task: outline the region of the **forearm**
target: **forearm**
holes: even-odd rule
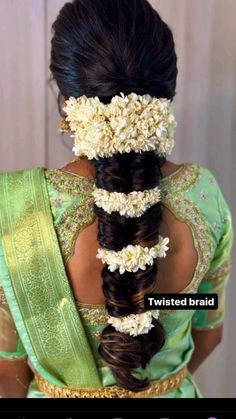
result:
[[[28,389],[28,385],[25,384],[27,383],[21,383],[15,378],[6,378],[0,377],[0,397],[3,398],[25,398],[27,395]]]
[[[0,364],[1,368],[0,369],[0,397],[5,398],[23,398],[27,397],[28,390],[29,384],[32,379],[32,372],[28,366],[25,359],[24,361],[1,361]]]
[[[223,326],[221,325],[215,329],[203,331],[192,330],[192,335],[195,347],[192,357],[188,365],[188,370],[193,374],[197,369],[213,351],[216,347],[222,340],[222,334]]]

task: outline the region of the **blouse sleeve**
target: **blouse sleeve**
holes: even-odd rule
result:
[[[226,291],[231,272],[231,254],[234,237],[231,212],[225,200],[221,190],[219,190],[218,201],[219,209],[221,216],[221,235],[209,268],[199,286],[197,292],[205,294],[210,293],[216,293],[218,296],[218,308],[215,310],[195,310],[192,320],[192,328],[198,330],[207,330],[215,328],[223,323],[225,315]]]

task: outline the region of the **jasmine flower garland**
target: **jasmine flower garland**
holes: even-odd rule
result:
[[[154,325],[152,324],[153,318],[157,319],[159,316],[159,310],[150,310],[140,314],[132,314],[122,317],[116,317],[108,316],[108,323],[114,327],[116,331],[127,334],[134,337],[143,334],[147,334]]]
[[[105,211],[110,214],[116,211],[122,216],[129,218],[135,217],[139,217],[145,213],[150,207],[160,201],[161,194],[161,190],[157,187],[149,190],[139,191],[133,191],[128,194],[116,192],[111,192],[95,187],[92,193],[95,199],[95,204],[101,208]]]
[[[146,265],[153,265],[155,258],[160,257],[166,257],[166,252],[169,248],[166,246],[169,241],[168,237],[164,238],[159,235],[159,242],[154,246],[150,248],[137,245],[129,245],[125,247],[120,251],[113,251],[99,248],[96,257],[97,258],[102,260],[102,262],[107,264],[110,271],[113,272],[118,268],[121,275],[126,271],[133,272],[137,272],[139,268],[142,270],[146,270]]]
[[[149,95],[139,95],[132,93],[126,96],[121,92],[121,96],[115,95],[109,104],[101,103],[98,97],[89,98],[84,95],[78,98],[71,97],[66,101],[66,105],[63,109],[67,116],[65,119],[70,128],[74,142],[73,152],[78,156],[85,155],[88,159],[110,157],[115,154],[120,153],[154,151],[160,155],[170,154],[174,145],[174,131],[177,123],[172,113],[172,104],[170,100],[165,98],[156,98]]]

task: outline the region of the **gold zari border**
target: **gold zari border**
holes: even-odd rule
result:
[[[71,387],[59,387],[52,384],[47,381],[36,372],[35,377],[39,390],[51,398],[144,398],[153,397],[165,394],[178,388],[186,376],[188,372],[187,366],[184,366],[180,371],[164,379],[160,380],[152,381],[148,389],[140,392],[134,392],[118,386],[109,386],[98,389],[90,390],[92,389],[83,389]]]

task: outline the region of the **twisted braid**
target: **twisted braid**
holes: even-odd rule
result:
[[[119,385],[123,386],[133,391],[140,391],[147,387],[149,383],[147,379],[141,380],[134,378],[133,371],[140,366],[144,368],[154,354],[160,350],[164,343],[164,330],[159,320],[153,319],[153,327],[148,334],[133,337],[117,331],[110,325],[105,328],[102,334],[102,340],[98,351],[106,363],[111,369]],[[132,191],[141,191],[158,186],[161,176],[161,167],[165,161],[164,157],[159,157],[153,152],[147,152],[140,154],[132,152],[128,154],[117,154],[112,157],[92,161],[97,170],[96,187],[105,189],[111,192],[122,192],[127,194]],[[126,218],[115,212],[110,215],[95,205],[95,212],[98,218],[98,240],[101,247],[109,250],[118,251],[129,244],[137,244],[146,245],[158,239],[158,228],[162,219],[161,204],[157,203],[146,211],[140,218]],[[121,317],[132,313],[136,314],[144,312],[144,294],[154,292],[158,269],[155,263],[144,271],[140,269],[136,272],[126,272],[122,275],[117,271],[111,273],[106,265],[102,270],[103,288],[108,314],[115,317]]]

